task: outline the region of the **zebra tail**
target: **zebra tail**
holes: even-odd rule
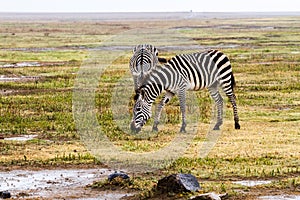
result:
[[[233,73],[231,73],[231,86],[233,93],[234,99],[236,99],[236,97],[234,93],[234,89],[236,86],[235,78],[234,77]]]
[[[233,73],[231,73],[231,84],[232,90],[236,85],[235,79]]]

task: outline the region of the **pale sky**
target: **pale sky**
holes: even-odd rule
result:
[[[243,12],[245,11],[250,12],[254,11],[258,12],[271,11],[300,11],[300,0],[0,0],[0,12],[163,12],[186,11],[192,10],[196,12]]]

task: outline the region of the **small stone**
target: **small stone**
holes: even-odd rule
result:
[[[11,196],[10,192],[6,191],[1,191],[0,194],[0,198],[4,199],[9,198],[11,198]]]
[[[108,181],[111,181],[115,179],[116,178],[120,178],[124,180],[125,179],[129,179],[130,177],[125,173],[119,172],[115,172],[111,174],[108,176]]]

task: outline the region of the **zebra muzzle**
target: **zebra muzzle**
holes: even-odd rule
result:
[[[141,127],[136,127],[135,123],[136,122],[132,121],[130,126],[131,130],[132,131],[136,133],[140,132],[141,131]]]

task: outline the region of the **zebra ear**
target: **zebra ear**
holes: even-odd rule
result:
[[[153,46],[152,52],[154,52],[155,56],[158,57],[159,53],[158,49],[157,48]]]
[[[143,45],[139,45],[141,44],[137,45],[133,48],[133,53],[135,53],[135,52],[143,47]]]
[[[157,57],[159,53],[156,47],[153,46],[153,52],[155,52],[155,54]]]
[[[135,53],[137,49],[137,47],[136,45],[133,49],[133,53]]]
[[[134,53],[139,49],[141,48],[141,45],[136,45],[133,49],[133,53]]]

